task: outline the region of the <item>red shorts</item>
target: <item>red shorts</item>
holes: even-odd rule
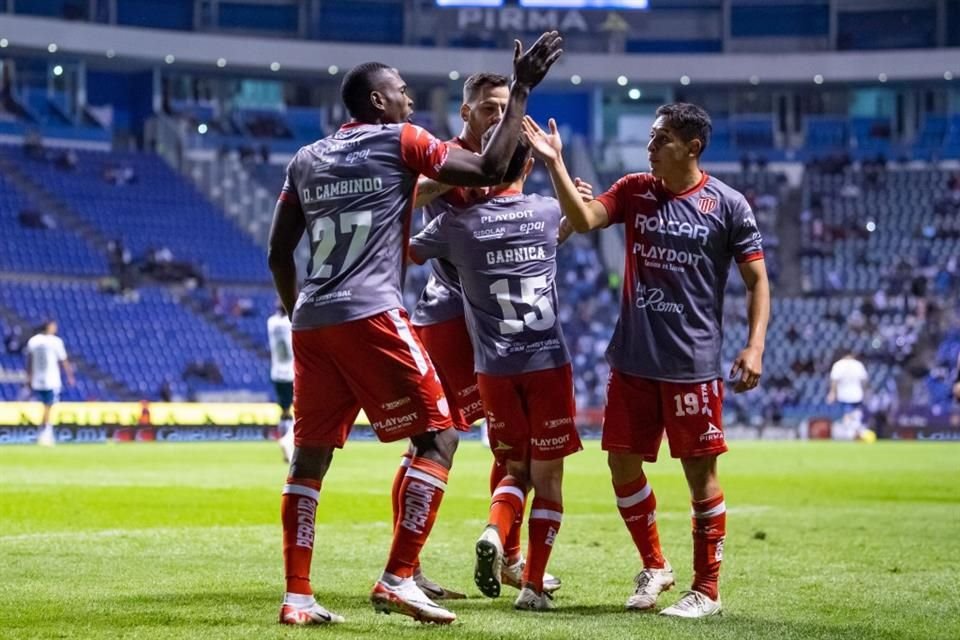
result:
[[[480,392],[486,412],[490,445],[497,462],[560,459],[583,449],[574,421],[575,413],[574,390],[571,364],[562,367],[509,376],[477,375]]]
[[[727,451],[722,424],[723,385],[721,379],[699,383],[666,382],[643,378],[611,370],[608,386],[602,433],[602,448],[606,451],[637,454],[650,462],[656,461],[664,431],[666,431],[672,457],[682,459],[718,455]]]
[[[464,316],[460,316],[437,324],[414,327],[418,336],[426,348],[437,370],[458,429],[467,430],[471,424],[483,418],[484,414],[474,367],[473,349]]]
[[[360,409],[364,410],[377,437],[384,442],[391,442],[433,430],[442,430],[453,426],[446,399],[429,357],[413,331],[405,311],[397,308],[368,318],[335,325],[293,332],[295,376],[294,383],[294,441],[297,446],[343,446]]]

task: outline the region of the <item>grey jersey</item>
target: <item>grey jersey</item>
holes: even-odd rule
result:
[[[460,279],[455,266],[449,260],[438,258],[430,261],[430,274],[411,317],[412,324],[416,326],[427,326],[464,316]],[[455,187],[435,200],[422,207],[422,219],[424,229],[435,218],[451,207],[464,208],[473,200],[470,194],[470,189]],[[448,141],[449,145],[467,149],[464,140],[458,137]]]
[[[665,381],[698,382],[721,377],[721,354],[723,298],[731,261],[744,262],[763,258],[761,237],[748,204],[741,194],[722,182],[705,174],[702,182],[683,194],[672,194],[651,174],[631,174],[622,178],[597,199],[606,207],[611,223],[625,224],[626,260],[621,314],[607,352],[608,360],[613,367],[628,374]]]
[[[289,165],[281,199],[297,199],[304,214],[312,255],[308,269],[293,315],[293,329],[299,329],[331,325],[368,317],[387,310],[401,307],[401,282],[415,186],[419,173],[435,179],[447,155],[447,146],[420,127],[408,124],[378,125],[351,123],[330,136],[300,149]]]
[[[465,209],[453,208],[439,215],[419,234],[412,239],[411,252],[417,259],[444,258],[450,261],[460,274],[467,325],[471,335],[477,372],[492,375],[510,375],[560,367],[571,361],[557,316],[558,298],[555,279],[557,238],[560,221],[560,209],[556,199],[506,192]]]

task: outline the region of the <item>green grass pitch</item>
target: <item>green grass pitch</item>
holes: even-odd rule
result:
[[[383,565],[389,542],[389,485],[404,445],[352,442],[336,456],[320,500],[313,577],[319,600],[348,619],[336,628],[290,629],[275,624],[282,587],[278,495],[286,473],[274,443],[138,444],[0,448],[0,638],[180,639],[197,638],[444,638],[735,639],[960,639],[960,445],[953,443],[881,443],[877,444],[736,442],[719,463],[729,514],[721,588],[726,611],[722,617],[690,622],[622,611],[639,561],[615,507],[603,456],[596,441],[568,461],[565,483],[565,518],[549,569],[564,580],[553,612],[523,613],[512,610],[512,589],[498,600],[483,599],[472,584],[473,544],[486,518],[489,454],[475,440],[462,443],[438,522],[421,559],[429,576],[467,591],[471,598],[450,605],[460,618],[449,628],[425,627],[405,617],[375,615],[366,598]],[[689,583],[691,550],[688,500],[679,465],[664,454],[647,469],[658,498],[662,542],[684,588]],[[673,603],[680,589],[664,594],[661,604]]]

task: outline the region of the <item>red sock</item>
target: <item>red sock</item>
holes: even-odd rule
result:
[[[694,577],[692,590],[698,591],[715,600],[719,598],[718,587],[719,572],[723,554],[726,519],[726,512],[723,494],[704,500],[692,502],[692,521],[694,556]]]
[[[294,478],[290,477],[284,487],[281,502],[281,517],[283,529],[283,551],[286,591],[292,593],[311,595],[310,574],[314,541],[315,517],[321,483],[314,480]]]
[[[640,477],[628,483],[614,487],[619,511],[639,552],[645,568],[662,568],[666,565],[662,553],[656,521],[656,499],[645,475],[641,473]]]
[[[408,450],[402,456],[401,461],[394,478],[391,491],[392,513],[392,527],[396,528],[400,513],[400,492],[402,484],[412,460],[412,453]],[[415,569],[420,566],[418,557],[415,564]]]
[[[503,535],[504,529],[500,529],[503,543],[505,559],[509,562],[515,562],[519,557],[521,553],[521,537],[524,512],[524,506],[526,494],[521,502],[519,510],[516,513],[514,522],[507,530],[506,538]],[[496,490],[500,483],[507,475],[507,469],[505,464],[500,464],[494,460],[490,475],[490,487],[491,497],[495,494]]]
[[[504,553],[507,558],[511,557],[506,549],[506,541],[517,536],[513,532],[518,515],[522,517],[525,497],[524,489],[513,476],[507,475],[493,492],[488,520],[488,523],[497,526],[501,541],[504,545]],[[515,555],[520,554],[517,548]]]
[[[408,451],[403,454],[400,465],[395,475],[391,491],[393,527],[395,527],[399,518],[400,506],[400,500],[399,500],[401,485],[412,460],[412,454]]]
[[[399,495],[400,513],[395,527],[393,540],[386,568],[387,572],[403,578],[412,576],[418,560],[419,553],[427,539],[434,523],[446,486],[449,470],[441,465],[425,458],[414,457],[400,486]]]
[[[562,504],[534,497],[529,517],[528,548],[526,563],[523,578],[524,584],[530,583],[537,592],[541,593],[543,589],[543,577],[555,539],[561,525],[563,508]]]

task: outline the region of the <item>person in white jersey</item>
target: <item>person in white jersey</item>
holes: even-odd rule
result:
[[[41,423],[41,429],[36,442],[44,446],[54,446],[55,438],[51,417],[52,407],[58,400],[62,385],[60,367],[62,366],[69,385],[73,387],[75,380],[72,366],[68,359],[63,340],[57,336],[57,322],[48,319],[43,325],[41,330],[28,341],[25,348],[27,380],[33,395],[44,405]]]
[[[843,409],[842,418],[834,425],[833,438],[847,440],[859,438],[864,428],[864,424],[862,407],[865,397],[869,378],[865,366],[857,359],[853,353],[847,353],[832,365],[830,375],[830,390],[827,397],[828,404],[839,403]]]
[[[276,403],[281,407],[281,415],[278,427],[278,441],[283,452],[285,462],[289,463],[293,453],[294,447],[292,428],[293,420],[291,409],[293,398],[293,387],[294,371],[292,337],[292,325],[282,305],[278,301],[275,313],[267,319],[267,332],[269,341],[271,361],[270,377],[274,387]]]

